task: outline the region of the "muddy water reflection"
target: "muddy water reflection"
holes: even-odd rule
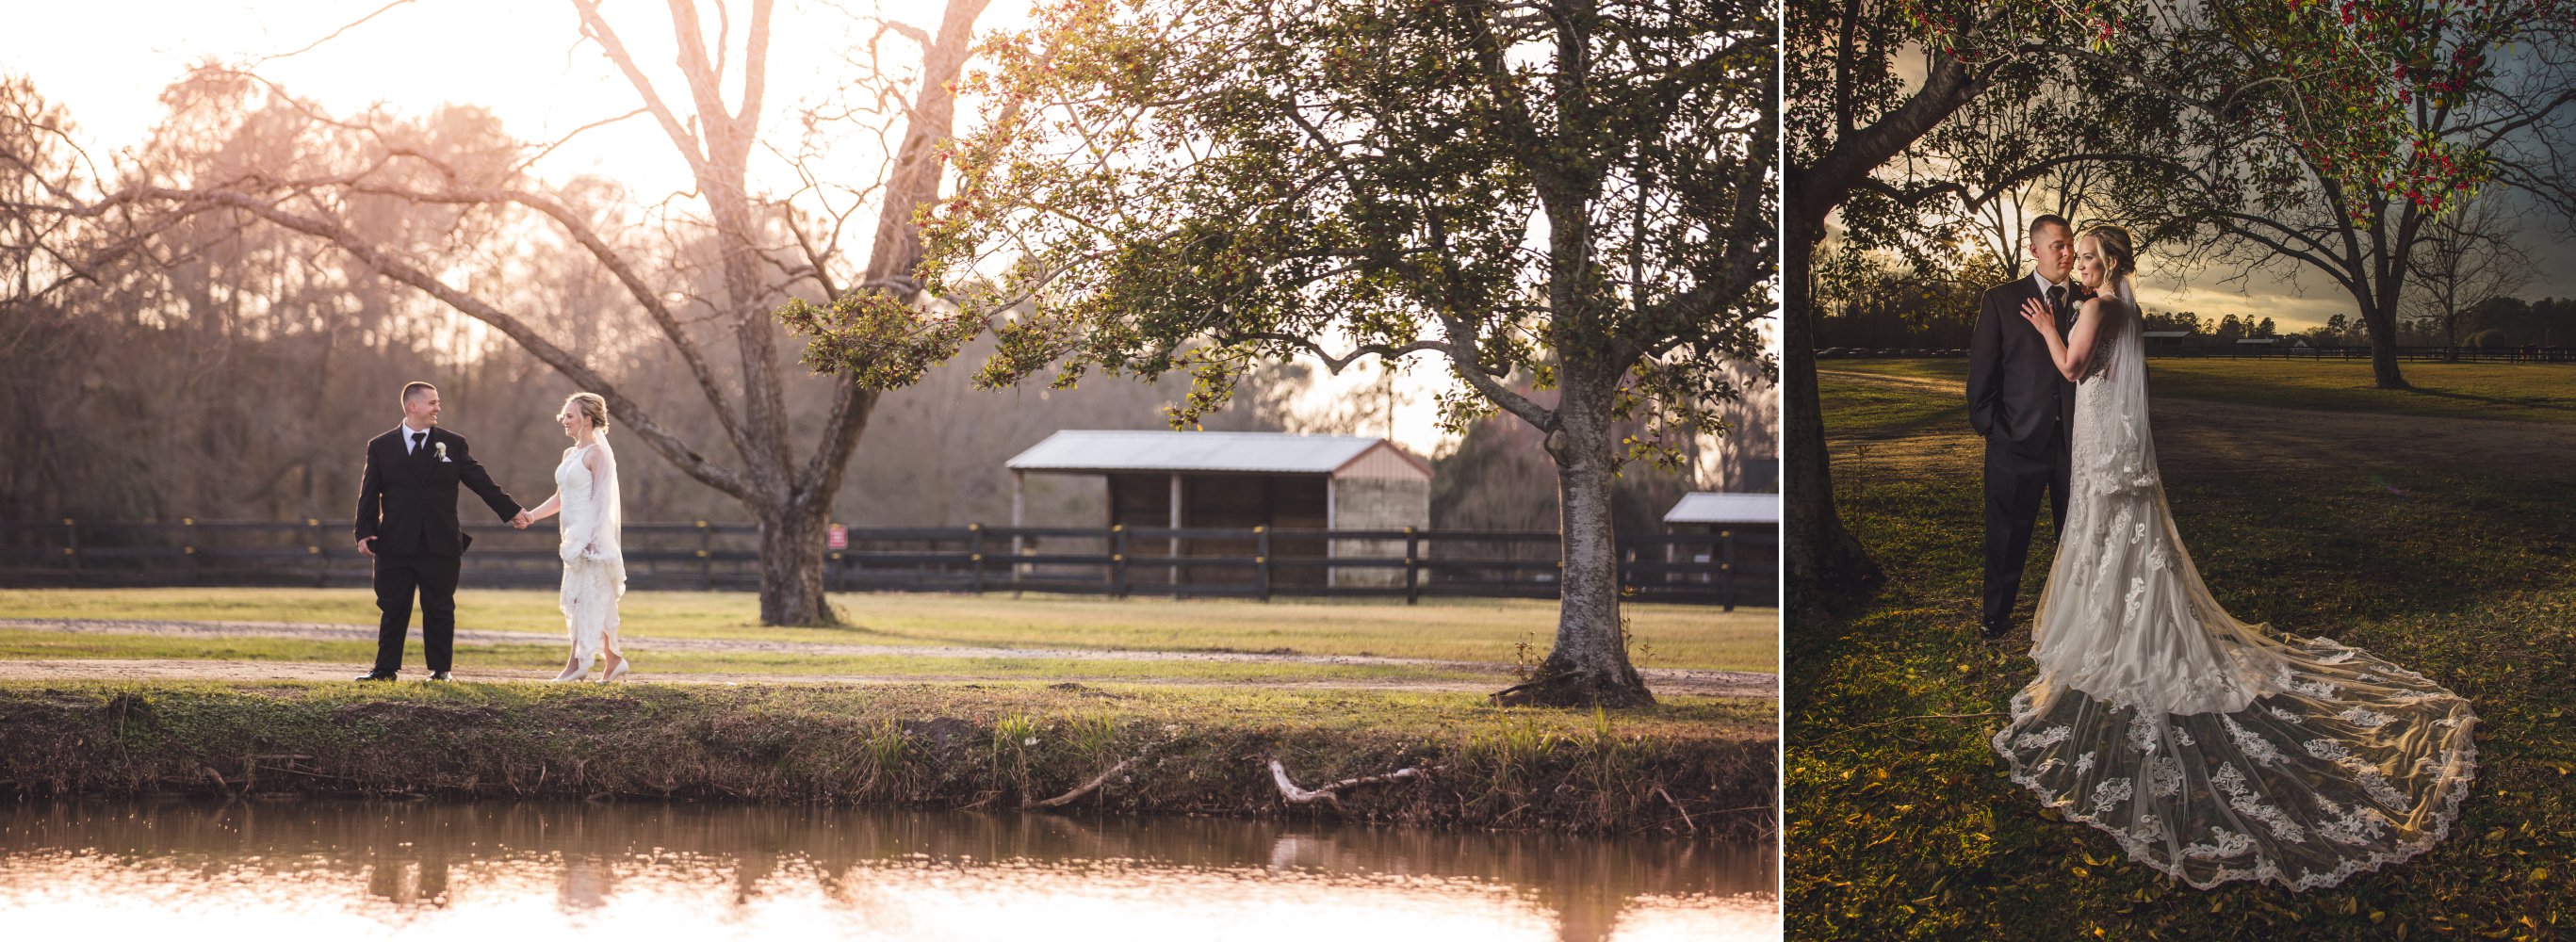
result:
[[[1764,938],[1776,935],[1775,864],[1769,847],[1188,819],[1139,819],[683,805],[291,803],[19,803],[0,812],[0,935],[19,938],[240,937],[590,936],[621,939],[809,936],[903,939],[1360,939],[1393,938],[1641,940]]]

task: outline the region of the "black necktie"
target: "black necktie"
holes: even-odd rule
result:
[[[411,453],[417,455],[423,446],[426,434],[426,432],[416,432],[412,434],[412,444]]]
[[[2048,290],[2049,305],[2061,336],[2067,333],[2070,326],[2067,322],[2067,308],[2065,302],[2067,290],[2064,286],[2051,286]]]

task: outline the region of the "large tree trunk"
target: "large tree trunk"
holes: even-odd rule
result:
[[[825,504],[806,506],[792,503],[768,512],[755,508],[760,538],[760,618],[764,625],[812,626],[834,624],[834,618],[826,601],[822,559],[826,549],[828,521]]]
[[[1954,56],[1935,56],[1921,86],[1904,103],[1865,128],[1846,128],[1811,165],[1785,167],[1783,254],[1783,534],[1787,605],[1800,606],[1878,578],[1879,570],[1858,541],[1842,525],[1834,504],[1815,372],[1813,331],[1816,317],[1811,279],[1814,253],[1824,237],[1826,218],[1868,180],[1870,175],[1989,88],[1990,75],[1978,76]]]
[[[2386,389],[2412,389],[2401,374],[2396,354],[2397,330],[2394,313],[2395,304],[2378,304],[2376,298],[2356,293],[2361,305],[2361,314],[2371,339],[2373,372],[2376,387]]]
[[[1561,591],[1559,626],[1552,650],[1530,681],[1505,692],[1502,698],[1555,706],[1629,707],[1650,705],[1656,702],[1627,657],[1620,608],[1620,586],[1611,490],[1618,464],[1612,432],[1610,396],[1616,381],[1602,381],[1603,367],[1572,362],[1564,364],[1564,391],[1557,410],[1558,429],[1547,436],[1546,446],[1557,467],[1560,485]]]
[[[1841,523],[1832,495],[1830,463],[1821,418],[1813,334],[1817,315],[1811,279],[1814,253],[1822,237],[1822,213],[1792,215],[1784,243],[1783,379],[1784,519],[1783,533],[1787,591],[1793,600],[1812,600],[1878,579],[1879,569],[1858,540]]]

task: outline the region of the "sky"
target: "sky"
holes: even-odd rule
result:
[[[444,101],[487,107],[521,140],[549,141],[586,124],[623,114],[639,106],[637,94],[596,46],[580,40],[578,16],[568,0],[414,0],[391,8],[308,51],[257,63],[256,72],[339,115],[383,101],[405,114],[425,114]],[[7,0],[9,28],[0,32],[0,69],[30,76],[44,96],[67,107],[94,154],[136,145],[164,115],[158,94],[193,64],[210,58],[239,66],[306,47],[381,7],[384,0],[207,0],[161,3],[103,0],[69,4]],[[933,0],[851,0],[844,6],[789,0],[775,9],[765,100],[772,128],[799,104],[824,99],[851,70],[842,55],[867,29],[854,16],[877,13],[934,31],[944,4]],[[688,189],[687,169],[666,136],[648,117],[585,132],[539,165],[539,173],[554,180],[588,172],[611,176],[647,194]],[[674,66],[668,14],[661,3],[613,0],[602,5],[611,24],[675,109],[687,111],[687,93]],[[981,25],[1006,27],[1025,20],[1026,0],[996,0]],[[909,62],[904,43],[888,43],[891,61]],[[739,93],[739,70],[728,75],[727,99]],[[65,38],[118,36],[114,45]],[[734,23],[736,47],[747,24]]]
[[[2267,265],[2250,271],[2237,259],[2196,264],[2158,253],[2152,246],[2141,252],[2135,286],[2141,306],[2151,311],[2192,311],[2213,322],[2231,314],[2257,321],[2269,317],[2283,333],[2321,326],[2338,313],[2354,318],[2358,309],[2351,296],[2324,271],[2310,267]],[[2576,296],[2576,222],[2551,223],[2547,217],[2529,211],[2523,196],[2497,188],[2495,198],[2511,201],[2523,222],[2519,237],[2534,274],[2517,295],[2529,299]],[[1925,60],[1919,53],[1899,56],[1897,71],[1911,93],[1924,76]],[[2118,186],[2116,174],[2107,185]]]
[[[2284,333],[2322,325],[2338,313],[2352,319],[2358,309],[2349,292],[2317,268],[2265,267],[2238,281],[2242,266],[2225,264],[2186,268],[2150,252],[2142,254],[2136,285],[2141,305],[2151,310],[2196,312],[2212,321],[2230,313],[2255,319],[2270,317]],[[2576,296],[2576,247],[2564,232],[2536,215],[2525,215],[2519,237],[2533,267],[2533,277],[2516,295],[2529,299]],[[2500,193],[2493,198],[2519,200],[2516,194]]]

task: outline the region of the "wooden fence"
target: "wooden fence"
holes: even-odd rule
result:
[[[1371,596],[1417,601],[1424,596],[1557,597],[1559,546],[1555,532],[1000,527],[849,528],[846,548],[826,551],[825,581],[831,591],[1034,592],[1188,597]],[[0,586],[364,586],[370,581],[370,561],[354,551],[345,521],[64,521],[0,523]],[[1778,605],[1776,529],[1622,538],[1618,550],[1623,591],[1639,600],[1770,607]],[[752,525],[701,522],[628,524],[622,529],[630,587],[643,589],[748,590],[758,585],[758,532]],[[559,577],[553,526],[523,530],[478,522],[466,524],[477,545],[463,557],[463,582],[479,586],[552,587]]]
[[[2373,357],[2370,346],[2292,348],[2257,345],[2174,346],[2151,344],[2145,350],[2151,358],[2197,358],[2367,362]],[[2576,347],[2459,348],[2430,346],[2402,346],[2393,348],[2394,359],[2413,362],[2576,363]],[[1930,359],[1967,357],[1965,349],[1828,347],[1817,350],[1818,359]]]

